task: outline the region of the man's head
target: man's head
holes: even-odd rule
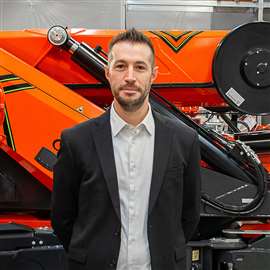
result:
[[[154,49],[150,39],[140,32],[134,29],[132,29],[119,34],[113,38],[109,46],[109,61],[108,66],[106,69],[106,76],[110,84],[114,99],[125,111],[131,112],[137,110],[143,106],[147,106],[149,93],[152,82],[154,81],[157,75],[157,67],[155,67],[154,53]]]

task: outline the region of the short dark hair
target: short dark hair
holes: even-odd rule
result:
[[[152,64],[154,67],[155,59],[155,52],[154,47],[151,40],[145,35],[141,32],[137,30],[136,31],[135,27],[124,32],[122,32],[117,35],[113,37],[109,44],[109,58],[110,60],[111,51],[114,45],[120,42],[124,42],[125,41],[133,43],[139,43],[147,45],[151,50],[152,54]]]

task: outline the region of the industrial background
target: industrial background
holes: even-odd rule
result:
[[[121,29],[132,27],[132,26],[143,29],[170,29],[174,28],[191,29],[195,30],[200,29],[230,29],[241,24],[257,20],[270,20],[270,1],[262,0],[228,1],[210,1],[204,0],[192,1],[166,0],[168,1],[134,0],[53,0],[0,0],[0,30],[11,30],[29,28],[47,28],[56,24],[64,25],[70,27],[82,27],[94,29]]]
[[[270,0],[223,1],[191,0],[187,1],[171,0],[163,1],[141,0],[53,0],[0,0],[0,30],[17,30],[33,28],[49,28],[54,25],[61,25],[70,28],[109,29],[126,29],[131,27],[135,27],[141,29],[179,29],[190,30],[231,29],[242,24],[254,21],[270,21]],[[269,122],[269,117],[263,117],[261,122]]]
[[[99,252],[93,254],[84,244],[70,247],[68,257],[51,223],[52,193],[54,180],[53,171],[61,145],[61,132],[65,129],[98,116],[108,110],[113,99],[105,72],[108,61],[108,44],[115,34],[133,27],[144,31],[154,43],[159,74],[151,87],[150,100],[152,108],[179,124],[188,126],[197,131],[201,150],[201,185],[200,222],[186,248],[178,249],[177,241],[168,241],[169,249],[155,257],[162,262],[173,259],[177,265],[185,260],[186,264],[185,270],[270,270],[270,53],[270,0],[188,0],[54,0],[0,0],[0,270],[67,270],[68,259],[73,260],[80,269],[92,268],[92,258],[105,265],[99,269],[117,269],[117,254],[113,253],[112,257],[100,256]],[[103,194],[108,194],[105,200],[114,202],[113,197],[109,198],[110,186],[117,187],[117,177],[109,178],[108,191],[102,181],[92,181],[92,167],[100,166],[104,176],[114,168],[99,162],[104,157],[112,157],[103,136],[97,136],[95,148],[102,146],[105,151],[95,159],[91,154],[85,163],[75,154],[76,164],[82,164],[86,169],[82,182],[69,180],[78,188],[69,187],[72,199],[61,200],[64,209],[80,197],[79,192],[86,194],[88,182],[95,193],[85,200],[87,216],[97,215]],[[176,191],[175,196],[157,196],[156,206],[164,199],[172,202],[165,211],[172,209],[183,189],[182,182],[174,177],[184,173],[185,164],[178,164],[178,158],[172,154],[173,166],[168,166],[159,194],[166,189]],[[120,243],[121,223],[105,231],[113,236],[107,243]],[[165,156],[176,141],[177,132],[171,144],[166,137],[156,143],[163,146],[160,156]],[[93,250],[97,247],[112,249],[112,246],[93,241]],[[151,217],[157,216],[150,213],[147,225],[155,238]],[[73,204],[74,213],[82,213],[77,204]],[[167,228],[166,222],[162,222],[159,227]],[[85,236],[77,227],[82,240]],[[59,185],[59,190],[68,190]],[[65,220],[65,215],[61,215],[60,220]]]

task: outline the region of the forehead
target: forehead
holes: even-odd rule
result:
[[[111,50],[113,61],[128,61],[126,62],[132,61],[136,62],[137,61],[142,61],[151,64],[152,54],[152,52],[148,45],[147,45],[143,43],[134,43],[126,41],[123,41],[116,43]]]

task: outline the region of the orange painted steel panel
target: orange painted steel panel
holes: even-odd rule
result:
[[[20,78],[20,80],[15,80],[13,86],[10,80],[9,82],[2,82],[5,91],[6,101],[7,120],[10,128],[10,135],[13,141],[13,148],[17,153],[44,173],[50,177],[52,176],[50,171],[45,168],[35,161],[35,157],[41,148],[45,147],[53,152],[55,152],[52,146],[54,140],[58,139],[62,130],[75,124],[97,116],[101,114],[103,110],[64,86],[60,83],[52,79],[43,73],[2,49],[0,49],[1,69],[0,74],[13,74]]]
[[[167,32],[159,31],[145,32],[153,41],[156,51],[156,61],[159,68],[159,75],[155,83],[209,83],[213,82],[212,73],[212,63],[216,48],[228,31],[185,32],[176,30]],[[71,60],[69,53],[60,48],[52,47],[47,40],[47,30],[43,29],[7,32],[0,32],[0,46],[4,49],[22,60],[35,67],[52,78],[62,83],[87,84],[98,83],[96,79]],[[225,106],[224,100],[220,97],[215,88],[179,88],[172,89],[163,88],[158,91],[166,98],[173,102],[181,103],[182,106],[219,106]],[[108,52],[108,44],[114,34],[120,32],[116,30],[99,30],[71,29],[69,32],[71,36],[79,42],[84,42],[94,48],[98,45],[102,46],[104,51]]]
[[[0,32],[0,75],[13,74],[18,78],[2,82],[4,89],[14,89],[6,91],[6,97],[7,113],[14,142],[14,150],[34,166],[51,178],[51,173],[36,162],[34,158],[42,145],[55,152],[52,146],[53,140],[57,139],[62,129],[68,127],[85,120],[99,115],[104,111],[88,100],[93,100],[98,104],[100,98],[104,104],[110,104],[111,96],[109,89],[87,88],[78,90],[79,95],[64,86],[65,83],[76,84],[94,84],[99,83],[94,77],[72,61],[69,53],[63,49],[51,46],[47,40],[47,29],[36,29],[32,30]],[[153,41],[156,52],[156,62],[159,67],[159,75],[155,83],[163,84],[190,83],[212,83],[212,62],[217,47],[228,32],[222,31],[187,32],[174,30],[172,31],[145,31],[146,35]],[[227,106],[214,87],[209,86],[205,88],[179,87],[174,88],[162,87],[156,91],[179,106]],[[99,30],[71,29],[68,33],[79,42],[84,42],[94,48],[99,44],[107,53],[108,44],[112,37],[120,31],[116,30]],[[21,85],[29,85],[29,89],[17,91]],[[79,111],[83,108],[83,112]]]

